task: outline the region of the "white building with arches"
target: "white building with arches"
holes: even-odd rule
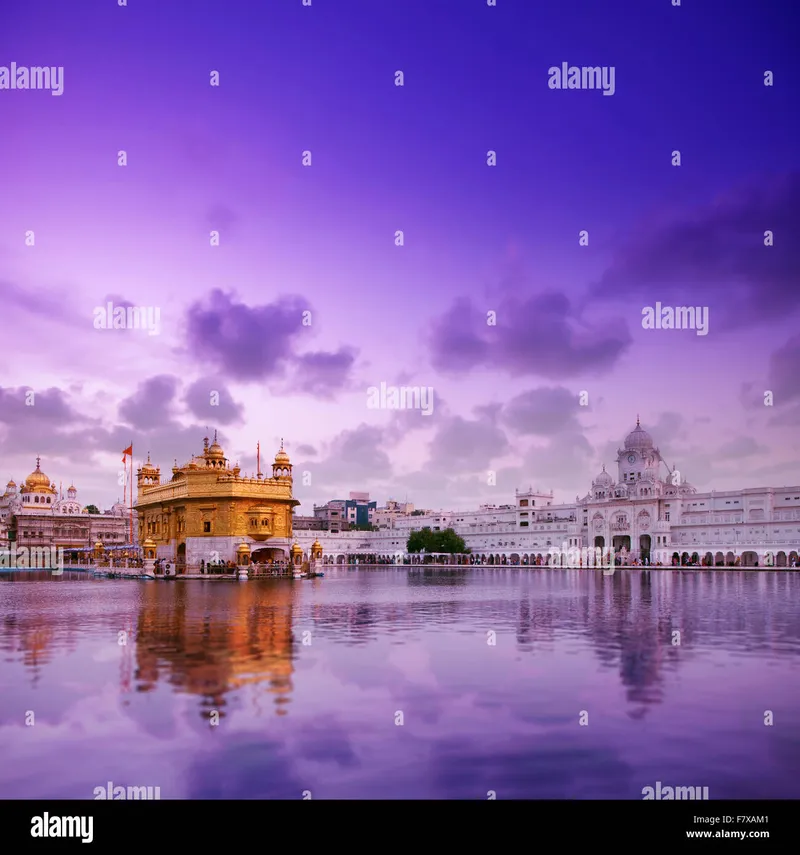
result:
[[[315,539],[319,539],[327,562],[344,563],[353,558],[388,561],[404,555],[409,533],[427,526],[435,530],[454,528],[471,551],[470,563],[531,565],[550,563],[550,554],[560,549],[599,551],[606,559],[611,551],[621,560],[665,565],[698,563],[709,566],[790,567],[800,563],[800,486],[748,488],[744,490],[699,492],[675,465],[668,464],[650,435],[638,421],[617,450],[615,476],[602,467],[585,494],[573,503],[556,504],[551,491],[517,490],[514,505],[484,506],[472,512],[444,511],[395,519],[392,529],[329,535],[324,532],[296,532],[296,539],[306,553]]]

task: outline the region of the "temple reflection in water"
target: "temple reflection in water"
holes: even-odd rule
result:
[[[222,583],[196,585],[179,583],[170,585],[150,584],[142,589],[142,606],[136,627],[134,684],[137,692],[153,691],[159,681],[166,681],[177,691],[200,696],[203,717],[210,717],[215,709],[224,718],[229,694],[250,686],[256,708],[266,711],[266,701],[272,699],[277,715],[285,715],[292,690],[293,659],[292,606],[295,588],[277,580],[275,584],[241,585]]]

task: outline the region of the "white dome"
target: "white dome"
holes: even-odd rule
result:
[[[607,473],[604,465],[601,473],[597,477],[594,482],[595,485],[600,486],[611,486],[613,483],[613,479],[611,475]]]
[[[652,449],[654,444],[652,438],[640,425],[637,417],[637,424],[633,431],[630,432],[625,439],[624,446],[626,450],[637,450]]]

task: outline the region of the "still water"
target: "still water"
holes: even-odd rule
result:
[[[511,569],[413,570],[392,567],[360,571],[334,570],[323,579],[236,582],[91,580],[72,574],[35,581],[30,575],[0,576],[0,798],[92,798],[96,786],[160,787],[161,798],[363,798],[486,799],[492,790],[498,798],[640,798],[648,785],[709,787],[709,798],[800,798],[800,573],[778,572],[623,570],[610,577],[588,570]]]

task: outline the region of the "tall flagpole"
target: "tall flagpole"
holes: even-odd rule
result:
[[[130,508],[129,506],[130,514],[129,529],[130,543],[132,548],[134,544],[133,533],[133,454],[131,454],[130,461]],[[132,448],[132,442],[131,444],[131,450]]]

